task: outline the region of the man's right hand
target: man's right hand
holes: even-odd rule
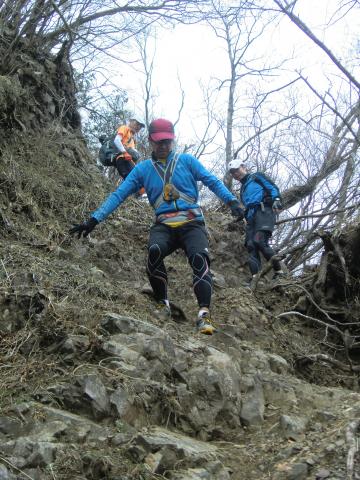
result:
[[[99,222],[93,217],[89,217],[91,218],[87,221],[83,223],[79,224],[73,224],[73,228],[69,229],[69,233],[70,235],[77,234],[79,239],[80,238],[82,237],[80,236],[87,237],[90,233],[96,226]]]
[[[242,207],[241,209],[240,202],[237,200],[233,200],[228,204],[231,210],[231,214],[239,220],[242,220],[244,217],[244,211]]]
[[[280,211],[283,209],[283,206],[280,198],[276,197],[278,198],[273,199],[272,207],[273,209],[274,210],[279,212]]]

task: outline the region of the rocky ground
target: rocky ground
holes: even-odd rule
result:
[[[247,275],[242,228],[225,212],[207,211],[215,287],[213,315],[220,331],[211,338],[195,333],[196,304],[191,287],[191,272],[182,251],[167,259],[174,316],[170,321],[158,312],[149,292],[145,271],[146,241],[152,214],[145,200],[131,199],[87,239],[75,240],[66,233],[71,223],[84,219],[114,187],[105,181],[87,155],[81,140],[74,138],[70,147],[67,132],[50,127],[48,133],[18,146],[18,150],[4,146],[1,159],[0,229],[0,480],[99,479],[243,480],[262,479],[286,480],[360,478],[356,452],[357,420],[360,414],[358,374],[325,362],[311,364],[298,361],[305,356],[328,352],[332,332],[325,332],[296,316],[278,316],[299,308],[307,279],[288,277],[279,285],[264,277],[253,292],[244,286]]]

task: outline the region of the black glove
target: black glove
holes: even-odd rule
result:
[[[132,159],[136,164],[140,158],[140,154],[136,149],[129,147],[125,147],[126,151],[130,156],[131,154]]]
[[[69,230],[69,234],[73,235],[74,234],[78,234],[78,238],[80,238],[83,234],[83,237],[87,237],[89,234],[96,226],[99,222],[93,217],[89,217],[91,218],[87,221],[83,223],[79,224],[73,224],[73,227]]]
[[[272,204],[272,208],[275,210],[282,210],[283,208],[282,204],[281,199],[277,197],[277,198],[274,199]]]
[[[229,208],[230,206],[232,216],[237,217],[238,220],[242,220],[244,217],[244,211],[242,207],[241,209],[240,202],[237,200],[233,200],[229,202]]]

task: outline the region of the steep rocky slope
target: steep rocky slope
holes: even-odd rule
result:
[[[144,200],[131,199],[104,224],[98,227],[90,239],[80,241],[67,236],[69,225],[86,217],[113,187],[102,178],[87,154],[82,139],[54,124],[37,136],[21,137],[16,146],[4,143],[1,156],[0,233],[0,356],[0,479],[147,479],[164,478],[180,480],[214,479],[330,479],[359,478],[353,457],[360,406],[357,372],[340,372],[325,362],[315,367],[298,365],[297,358],[321,352],[322,337],[313,325],[292,317],[277,317],[284,311],[292,311],[303,293],[301,280],[288,279],[278,286],[267,280],[253,292],[242,286],[246,272],[242,232],[227,213],[207,212],[215,286],[213,313],[220,331],[212,337],[201,337],[194,332],[195,301],[191,286],[191,275],[185,256],[178,251],[167,262],[174,316],[170,322],[157,313],[149,292],[145,272],[146,241],[153,214]]]

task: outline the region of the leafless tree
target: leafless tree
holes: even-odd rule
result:
[[[136,68],[140,71],[144,78],[143,87],[144,113],[144,119],[147,127],[150,123],[154,108],[154,102],[158,93],[153,90],[153,76],[155,59],[156,45],[156,31],[148,29],[146,30],[136,37],[136,43],[140,56],[140,66]]]
[[[263,170],[274,178],[281,187],[284,201],[288,212],[284,222],[279,224],[276,237],[276,242],[290,269],[297,269],[318,256],[322,246],[319,230],[338,228],[351,221],[358,207],[359,199],[356,189],[359,183],[358,172],[359,159],[358,152],[360,136],[358,81],[350,70],[323,44],[294,12],[298,2],[287,3],[274,0],[279,14],[285,15],[313,41],[327,56],[340,73],[333,82],[328,76],[329,88],[323,92],[314,87],[311,76],[307,77],[298,71],[294,71],[291,80],[283,81],[279,75],[279,85],[266,91],[259,80],[248,93],[249,115],[243,117],[242,125],[230,121],[240,100],[234,96],[230,80],[223,80],[230,84],[229,105],[226,127],[226,133],[230,132],[231,143],[234,147],[233,156],[241,155],[255,170]],[[235,130],[242,131],[243,140],[235,144]],[[310,94],[307,109],[302,100],[305,89]],[[257,12],[266,10],[262,1],[256,9],[252,1],[252,7]],[[249,58],[255,55],[249,45],[247,52]],[[258,73],[258,79],[267,74],[266,70]],[[256,21],[264,22],[264,16],[259,16]],[[252,80],[256,71],[251,71]],[[238,24],[238,30],[244,24]],[[230,150],[226,142],[228,155]]]
[[[51,0],[35,0],[31,2],[25,2],[21,0],[5,0],[0,9],[1,41],[4,56],[3,60],[9,61],[12,52],[17,49],[25,38],[28,47],[37,47],[44,51],[49,51],[56,47],[62,46],[65,42],[92,43],[96,45],[95,39],[101,36],[106,48],[113,46],[120,38],[124,40],[136,34],[153,23],[164,21],[175,21],[190,22],[194,20],[198,5],[203,0],[183,2],[179,0],[152,0],[145,3],[139,0],[121,5],[112,0],[99,1],[95,0],[86,0],[82,2],[64,0],[56,3]],[[106,38],[113,42],[106,43]]]
[[[232,159],[233,145],[233,127],[237,98],[236,88],[240,80],[246,76],[254,74],[259,70],[253,65],[255,62],[253,57],[252,62],[248,59],[247,54],[251,47],[260,36],[263,30],[260,26],[257,15],[250,10],[243,9],[245,2],[241,2],[238,9],[223,6],[222,2],[213,0],[212,5],[217,17],[217,22],[211,21],[210,25],[217,37],[224,41],[229,63],[230,76],[226,78],[220,77],[218,89],[226,87],[228,91],[226,122],[224,134],[225,140],[225,168]]]
[[[119,44],[129,49],[129,41],[151,26],[157,24],[172,24],[176,22],[190,23],[199,20],[199,4],[206,4],[208,0],[198,0],[184,2],[180,0],[152,0],[145,2],[138,0],[128,3],[120,4],[113,0],[87,0],[80,2],[76,0],[64,0],[57,2],[50,0],[4,0],[0,5],[0,75],[14,77],[17,89],[10,86],[9,97],[14,97],[21,93],[23,87],[31,87],[31,99],[36,106],[33,113],[37,117],[43,117],[45,123],[49,121],[48,110],[53,110],[56,117],[75,128],[80,126],[75,95],[74,75],[71,59],[80,58],[87,63],[94,56],[94,52],[105,53],[113,59],[120,59]],[[16,113],[9,124],[26,128]]]

